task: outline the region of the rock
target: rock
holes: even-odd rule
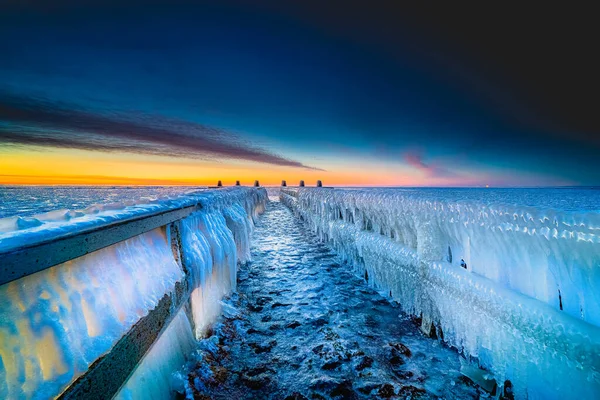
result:
[[[291,305],[292,304],[287,303],[283,303],[278,302],[274,303],[271,307],[273,309],[279,307],[287,307]]]
[[[310,386],[311,389],[321,391],[323,392],[333,390],[343,383],[335,379],[327,377],[321,377],[311,381]]]
[[[389,347],[390,346],[395,349],[402,354],[407,357],[411,357],[412,356],[412,352],[411,351],[407,346],[403,344],[398,342],[399,343],[389,343]]]
[[[251,389],[256,390],[261,389],[268,385],[271,381],[269,377],[265,375],[260,375],[251,377],[246,375],[242,375],[241,379],[244,385],[250,388]]]
[[[370,357],[368,356],[364,356],[356,367],[355,369],[358,371],[361,371],[372,366],[374,360]]]
[[[405,380],[411,379],[414,375],[415,374],[411,371],[406,371],[398,370],[394,369],[393,372],[398,378]]]
[[[324,364],[323,364],[321,368],[324,370],[330,370],[337,369],[341,364],[341,362],[339,361],[329,361]]]
[[[399,366],[405,364],[403,357],[407,350],[410,355],[410,350],[404,346],[400,347],[396,345],[390,345],[387,352],[388,362],[393,366]]]
[[[514,400],[514,396],[513,387],[511,381],[507,380],[504,383],[504,385],[503,396],[500,397],[504,400]]]
[[[401,387],[397,395],[403,398],[406,398],[410,396],[411,399],[417,399],[423,396],[426,392],[426,390],[422,388],[418,388],[414,386],[410,385],[409,385]]]
[[[380,387],[380,385],[376,384],[369,384],[371,385],[366,385],[356,389],[358,390],[358,391],[364,394],[369,394],[374,390]]]
[[[367,315],[364,322],[366,327],[373,329],[373,328],[377,328],[379,325],[379,323],[375,317],[371,315]]]
[[[273,372],[273,370],[269,368],[265,365],[260,365],[256,367],[251,369],[250,369],[245,372],[245,375],[252,377],[265,373],[269,372]]]
[[[391,384],[387,383],[382,385],[381,386],[378,391],[378,396],[385,398],[389,398],[395,395],[394,387]]]
[[[293,322],[287,324],[286,327],[287,328],[294,329],[302,325],[297,321],[293,321]]]
[[[340,396],[344,399],[352,399],[357,397],[353,390],[352,386],[352,382],[349,380],[345,380],[338,384],[330,393],[331,397],[336,397]]]
[[[247,344],[252,348],[253,348],[256,354],[267,353],[265,352],[269,352],[273,349],[272,348],[278,343],[274,340],[267,344],[249,343]]]
[[[313,353],[317,354],[322,356],[324,354],[323,350],[325,345],[321,344],[312,349]]]
[[[267,322],[271,321],[272,317],[270,315],[266,315],[261,318],[262,323],[263,322]]]
[[[269,302],[273,300],[273,298],[268,296],[261,296],[256,300],[256,304],[260,306],[264,306],[265,305]]]
[[[247,334],[254,334],[267,335],[267,333],[256,329],[254,328],[250,328],[249,330],[248,328]]]
[[[263,306],[262,306],[251,304],[248,305],[248,310],[250,310],[252,312],[259,312],[263,310]]]
[[[213,373],[213,377],[218,383],[222,384],[226,381],[229,374],[227,370],[223,367],[219,366],[215,366],[215,367],[211,369]]]
[[[340,338],[340,336],[330,328],[325,328],[325,339],[328,340],[336,340]]]
[[[307,400],[309,399],[300,393],[296,392],[292,393],[292,394],[287,396],[284,400]]]
[[[311,322],[312,325],[319,327],[328,324],[328,319],[327,319],[323,317],[319,317]]]
[[[396,353],[392,352],[392,354],[388,361],[389,361],[390,364],[394,366],[399,366],[404,364],[406,362]]]

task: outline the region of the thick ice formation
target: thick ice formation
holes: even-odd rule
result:
[[[563,212],[554,210],[432,198],[418,193],[384,189],[340,190],[308,188],[282,191],[281,198],[348,262],[372,284],[397,299],[406,311],[435,321],[447,342],[479,360],[480,364],[493,372],[500,383],[510,378],[521,397],[538,398],[576,397],[593,399],[600,391],[600,266],[600,212]]]
[[[191,292],[190,301],[194,317],[193,323],[198,336],[219,312],[219,299],[235,287],[237,262],[249,259],[249,239],[254,219],[264,208],[267,196],[263,189],[236,188],[204,192],[154,204],[130,207],[82,216],[73,220],[48,222],[18,231],[11,231],[0,236],[0,251],[16,248],[25,243],[29,244],[135,216],[191,205],[198,205],[200,209],[185,219],[1,286],[0,297],[0,398],[21,398],[44,399],[58,395],[75,379],[86,371],[89,365],[105,353],[142,317],[155,307],[162,297],[171,293],[176,282],[186,280]],[[160,359],[173,346],[168,327],[161,337],[161,344],[155,344],[155,352]],[[149,376],[143,365],[156,365],[150,354],[136,372],[141,378]],[[180,242],[178,249],[173,247],[174,234]],[[128,393],[137,398],[134,384]],[[182,357],[169,354],[170,360],[178,360]],[[179,315],[173,323],[181,325]]]
[[[125,385],[114,398],[118,400],[162,400],[172,397],[172,387],[180,382],[173,377],[191,357],[195,348],[196,343],[192,331],[191,325],[184,309],[181,309],[160,337],[145,356]]]

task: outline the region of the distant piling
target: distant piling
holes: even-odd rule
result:
[[[282,187],[286,187],[287,185],[286,180],[282,180],[281,185]]]
[[[317,180],[317,185],[315,186],[319,187],[322,187],[322,181],[321,180]]]
[[[306,186],[305,185],[304,180],[300,180],[299,186],[302,187]]]
[[[217,184],[217,187],[222,187],[223,185],[222,186],[222,182],[220,179]]]
[[[255,180],[254,185],[254,187],[259,187],[260,185],[258,180]]]
[[[240,181],[238,180],[236,180],[235,186],[240,186]]]

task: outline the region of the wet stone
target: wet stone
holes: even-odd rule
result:
[[[294,321],[292,322],[287,324],[285,328],[294,329],[301,326],[301,325],[298,321]]]
[[[412,353],[408,347],[403,344],[398,342],[399,343],[390,343],[389,346],[396,350],[401,354],[407,357],[411,357],[412,355]]]
[[[357,372],[358,371],[361,371],[372,366],[374,360],[370,357],[368,356],[364,356],[356,367]]]
[[[349,380],[345,380],[338,384],[329,394],[333,397],[341,397],[344,399],[353,399],[358,397],[353,390],[352,386],[352,382]]]
[[[406,398],[410,397],[412,399],[416,399],[423,398],[426,393],[425,389],[416,387],[411,385],[407,385],[409,386],[404,386],[399,390],[398,395],[402,397],[402,398]]]
[[[300,393],[296,392],[295,392],[290,395],[286,396],[284,400],[307,400],[309,399]]]
[[[273,304],[272,304],[271,308],[286,307],[288,307],[292,305],[288,303],[283,303],[277,302]]]
[[[372,393],[375,390],[380,388],[380,385],[378,384],[370,384],[357,388],[357,392],[358,390],[359,392],[367,395]]]
[[[263,306],[258,305],[254,305],[250,304],[249,306],[248,304],[248,310],[254,312],[259,312],[263,310]]]
[[[243,375],[241,379],[244,385],[254,390],[258,390],[264,388],[269,384],[271,380],[268,376],[264,375],[252,376]]]
[[[263,296],[265,297],[260,297],[256,300],[256,304],[260,306],[264,306],[265,305],[271,301],[273,300],[273,298],[268,296]]]
[[[342,363],[339,361],[329,361],[324,364],[323,364],[321,368],[324,370],[332,370],[336,369],[340,367]]]
[[[388,383],[387,383],[382,385],[381,386],[377,393],[379,397],[385,398],[389,398],[395,395],[394,386]]]

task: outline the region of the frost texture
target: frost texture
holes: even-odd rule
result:
[[[0,398],[46,399],[57,396],[74,380],[85,372],[90,364],[108,351],[142,317],[155,307],[163,296],[171,294],[176,283],[186,280],[191,292],[190,300],[194,324],[188,322],[189,336],[199,335],[220,311],[220,298],[235,288],[237,263],[247,261],[249,257],[249,238],[254,220],[264,209],[267,197],[264,189],[236,188],[202,192],[154,204],[128,207],[84,215],[72,219],[32,224],[26,229],[0,234],[0,249],[4,250],[43,240],[139,215],[180,207],[199,204],[200,210],[166,228],[159,228],[81,257],[0,286]],[[124,397],[140,398],[140,393],[164,393],[172,388],[163,386],[172,381],[169,377],[158,378],[146,369],[162,363],[173,365],[188,356],[187,347],[170,336],[180,336],[183,324],[179,313],[157,342],[136,371],[135,379],[153,376],[150,390],[143,386],[129,385]],[[178,231],[181,242],[181,254],[173,248],[172,241]]]
[[[509,378],[514,384],[519,398],[595,398],[600,391],[600,262],[600,214],[596,212],[564,212],[547,209],[440,199],[387,189],[335,190],[334,189],[282,189],[281,199],[325,241],[374,286],[397,299],[407,312],[433,319],[445,340],[466,354],[478,358],[480,364],[494,373],[499,383]]]
[[[160,400],[172,398],[172,388],[180,383],[176,376],[178,370],[182,369],[188,358],[193,352],[196,346],[190,322],[184,310],[182,308],[142,360],[124,386],[114,398],[118,400]]]

